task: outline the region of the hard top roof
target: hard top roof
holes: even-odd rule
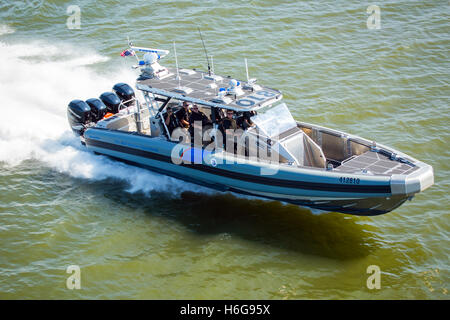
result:
[[[140,90],[162,96],[174,98],[178,100],[185,101],[211,107],[230,109],[238,112],[256,110],[281,100],[282,96],[281,92],[277,90],[260,86],[260,90],[254,90],[250,88],[246,82],[242,82],[238,80],[242,84],[243,94],[239,96],[227,95],[231,100],[228,104],[220,100],[216,94],[221,88],[229,88],[229,81],[233,78],[227,77],[218,77],[215,82],[218,88],[209,87],[214,81],[208,78],[208,73],[192,69],[180,69],[179,72],[181,80],[177,80],[177,71],[173,68],[168,68],[170,75],[161,79],[155,78],[137,81],[136,88]],[[183,92],[179,90],[180,86],[192,89],[190,93]]]

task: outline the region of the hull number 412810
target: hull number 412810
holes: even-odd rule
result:
[[[340,183],[349,184],[359,184],[361,179],[357,178],[341,177],[340,176],[339,181]]]

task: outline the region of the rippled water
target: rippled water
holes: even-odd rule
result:
[[[36,1],[1,1],[0,11],[0,298],[55,298],[219,299],[223,298],[288,299],[403,299],[448,299],[449,279],[449,123],[450,25],[448,21],[449,6],[447,1],[380,1],[381,30],[367,29],[367,5],[358,1],[330,1],[326,3],[287,1],[167,1],[160,3],[145,1],[104,1],[93,4],[89,1]],[[219,193],[87,153],[69,131],[65,113],[67,104],[71,99],[95,97],[119,81],[132,83],[137,75],[129,68],[133,61],[119,57],[128,36],[138,45],[170,49],[176,40],[179,63],[184,67],[205,69],[205,59],[196,26],[201,26],[209,53],[214,54],[215,73],[245,78],[244,57],[248,58],[250,75],[266,85],[282,90],[295,118],[350,132],[386,144],[434,166],[436,185],[391,213],[375,217],[357,217],[336,213],[317,213],[301,207]],[[79,264],[81,271],[81,290],[66,289],[66,267]],[[366,286],[368,265],[378,265],[381,270],[381,290],[369,290]],[[81,8],[81,30],[67,29],[67,7],[74,4]],[[169,66],[175,63],[170,55],[163,62]]]

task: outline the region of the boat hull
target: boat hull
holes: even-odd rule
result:
[[[277,166],[276,171],[265,173],[261,171],[263,165],[258,162],[243,161],[229,163],[227,158],[219,154],[206,153],[200,149],[190,148],[180,151],[182,159],[186,162],[177,164],[173,157],[173,149],[177,144],[158,137],[153,137],[133,133],[93,128],[86,131],[84,137],[87,148],[94,152],[105,155],[132,165],[141,167],[186,181],[222,191],[228,191],[280,201],[327,211],[334,211],[357,215],[379,215],[393,210],[413,196],[409,194],[392,194],[390,180],[388,176],[362,176],[346,174],[345,178],[351,179],[359,184],[351,184],[341,183],[343,174],[316,168],[294,168],[287,166]],[[196,157],[196,151],[200,153],[200,162]],[[266,171],[275,167],[265,166]]]

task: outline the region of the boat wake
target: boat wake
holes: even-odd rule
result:
[[[8,25],[4,24],[0,24],[0,36],[7,34],[11,34],[15,32],[15,29],[11,27]]]
[[[100,73],[92,69],[92,65],[110,60],[94,52],[64,45],[60,46],[41,42],[10,44],[0,41],[0,94],[2,98],[0,124],[0,162],[7,166],[16,166],[27,160],[38,160],[53,169],[73,177],[92,180],[119,179],[128,182],[127,192],[137,192],[164,191],[177,195],[182,191],[194,190],[208,193],[213,191],[172,178],[127,165],[86,151],[80,144],[79,139],[75,138],[69,128],[66,113],[67,104],[75,97],[85,100],[92,97],[98,97],[102,92],[110,91],[113,84],[117,82],[134,83],[136,75],[125,66],[120,70],[115,69],[113,74]]]

